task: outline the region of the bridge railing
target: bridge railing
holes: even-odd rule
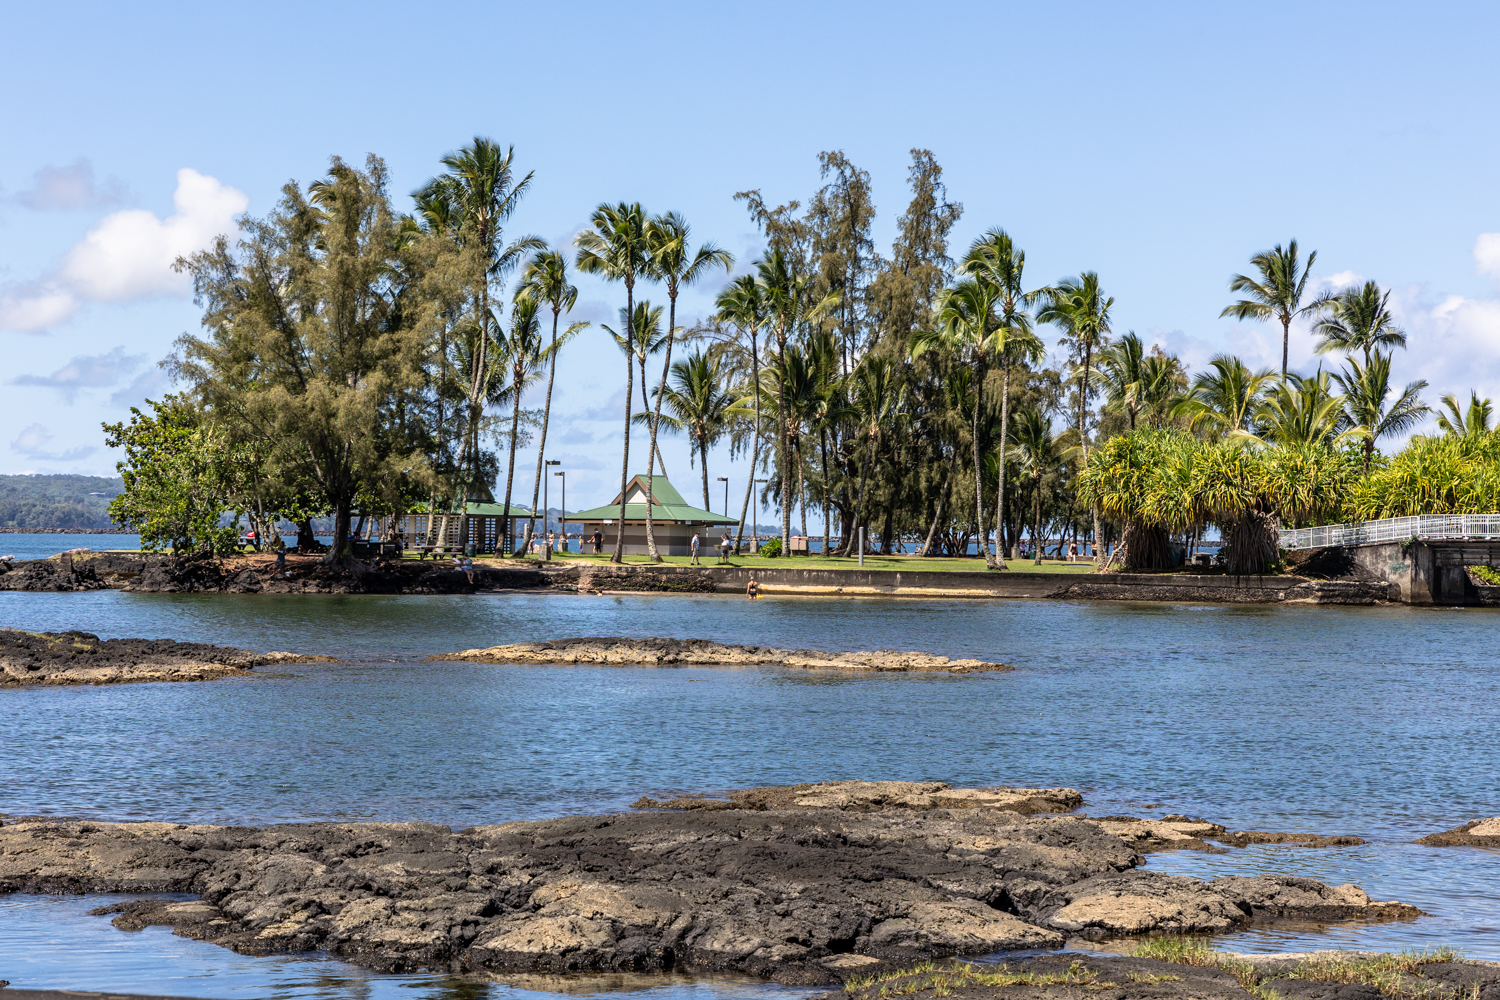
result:
[[[1280,546],[1286,549],[1300,549],[1333,546],[1352,546],[1406,541],[1413,538],[1440,540],[1480,539],[1500,540],[1500,514],[1474,514],[1470,515],[1426,515],[1381,519],[1355,523],[1296,529],[1281,529]]]

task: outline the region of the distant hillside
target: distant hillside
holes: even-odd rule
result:
[[[107,511],[110,500],[124,489],[120,478],[61,475],[0,475],[0,528],[43,529],[104,529],[113,527]]]

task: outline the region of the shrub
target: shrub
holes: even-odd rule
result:
[[[763,544],[760,549],[760,555],[766,558],[778,558],[781,554],[781,543],[780,539],[774,539]]]

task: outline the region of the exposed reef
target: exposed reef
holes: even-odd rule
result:
[[[0,628],[0,688],[36,685],[87,685],[166,681],[197,681],[242,674],[258,666],[286,663],[335,662],[334,658],[282,652],[256,652],[207,644],[177,642],[170,640],[124,639],[101,640],[97,635],[80,631],[37,633]]]
[[[1095,940],[1147,933],[1223,933],[1259,920],[1404,920],[1420,912],[1402,903],[1372,901],[1360,888],[1279,875],[1205,880],[1135,870],[1142,856],[1097,823],[1079,817],[1026,815],[1039,807],[1068,806],[1077,794],[1065,789],[954,789],[935,783],[842,783],[737,792],[722,801],[745,807],[668,809],[483,826],[460,831],[424,823],[294,824],[257,828],[23,819],[0,827],[0,892],[177,892],[198,894],[197,901],[140,900],[103,908],[124,929],[158,925],[249,954],[322,950],[374,968],[545,973],[676,968],[743,973],[803,984],[836,982],[901,963],[945,956],[1060,947],[1069,936]]]
[[[758,646],[723,644],[706,640],[654,638],[609,638],[589,637],[509,644],[431,656],[429,660],[460,660],[493,663],[525,663],[676,666],[764,665],[805,668],[905,672],[939,672],[962,673],[1015,669],[1004,664],[971,659],[956,659],[917,652],[880,651],[828,652],[813,650],[787,650]]]
[[[1422,837],[1415,843],[1432,846],[1457,846],[1500,847],[1500,816],[1471,821],[1451,830]]]

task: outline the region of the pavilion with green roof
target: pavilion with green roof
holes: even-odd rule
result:
[[[620,521],[620,493],[608,505],[564,515],[569,524],[583,524],[586,553],[593,550],[587,543],[597,529],[602,535],[604,552],[613,552],[622,523],[626,554],[647,554],[646,536],[647,480],[650,479],[653,531],[658,552],[663,555],[691,555],[691,538],[696,531],[700,536],[701,555],[707,556],[717,543],[717,535],[709,537],[711,531],[737,525],[738,519],[720,515],[689,505],[665,476],[638,474],[631,478],[626,488],[624,520]]]

